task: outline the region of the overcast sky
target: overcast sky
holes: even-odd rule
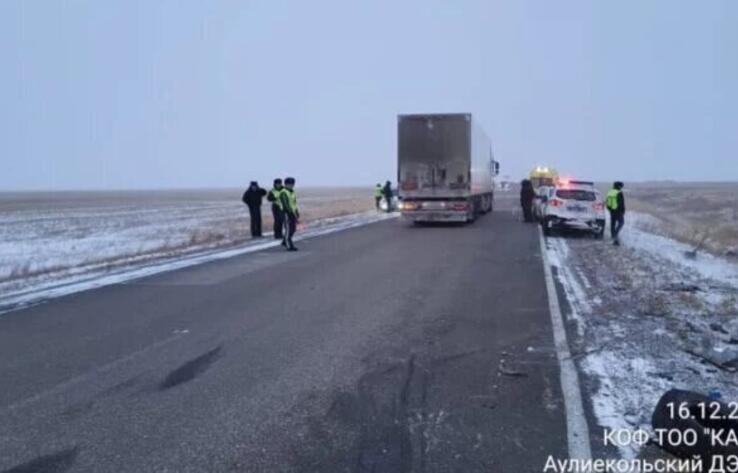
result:
[[[729,0],[495,1],[277,1],[100,1],[4,0],[0,4],[0,189],[74,189],[239,186],[256,177],[265,183],[275,176],[294,175],[301,184],[368,184],[396,176],[396,113],[469,111],[478,117],[492,141],[503,172],[517,179],[539,162],[587,179],[738,180],[738,2]]]

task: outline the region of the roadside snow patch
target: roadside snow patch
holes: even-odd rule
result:
[[[686,253],[692,251],[693,247],[666,237],[651,233],[644,229],[661,226],[663,224],[657,219],[649,215],[632,212],[627,214],[630,225],[626,224],[622,236],[623,244],[633,248],[668,260],[674,263],[698,272],[702,277],[712,279],[738,287],[738,266],[724,259],[716,257],[704,251],[699,253],[695,259],[685,257]]]
[[[0,314],[50,299],[78,292],[114,284],[118,284],[150,275],[264,250],[279,246],[280,241],[268,240],[251,240],[246,243],[229,248],[197,252],[193,254],[165,257],[158,260],[141,263],[134,261],[112,268],[104,266],[94,268],[81,272],[71,269],[62,273],[56,274],[54,278],[19,286],[12,290],[8,290],[0,296]],[[299,241],[345,230],[396,217],[398,214],[369,212],[316,221],[302,227],[294,241]],[[265,234],[268,238],[272,234]]]
[[[730,369],[720,366],[720,359],[733,360],[738,341],[738,270],[729,262],[702,252],[695,260],[683,255],[692,248],[668,238],[650,233],[643,227],[653,226],[655,219],[634,217],[628,220],[622,246],[616,247],[609,242],[582,238],[548,237],[546,251],[570,306],[569,319],[577,321],[576,333],[570,339],[572,355],[583,374],[584,396],[590,398],[594,416],[601,429],[650,430],[650,416],[661,395],[669,389],[676,388],[705,393],[711,388],[718,388],[727,401],[738,401],[738,380]],[[631,459],[641,454],[637,447],[618,448],[619,457]]]

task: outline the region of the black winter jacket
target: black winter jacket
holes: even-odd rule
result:
[[[242,200],[244,203],[250,207],[260,207],[262,203],[263,198],[266,194],[266,190],[257,186],[258,187],[252,186],[247,189],[243,195]]]

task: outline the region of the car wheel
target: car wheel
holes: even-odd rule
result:
[[[595,232],[595,238],[598,239],[603,239],[605,231],[606,226],[604,220],[598,220],[597,223],[597,229]]]
[[[543,231],[544,236],[550,236],[552,233],[552,228],[551,223],[549,219],[544,219],[541,223]]]

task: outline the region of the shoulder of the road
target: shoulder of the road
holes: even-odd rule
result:
[[[551,265],[548,259],[546,242],[542,231],[539,226],[539,236],[541,252],[549,304],[549,308],[556,352],[560,367],[560,378],[566,413],[569,456],[572,459],[591,459],[591,451],[589,430],[584,410],[579,380],[576,367],[572,359],[562,315],[557,291],[551,269]]]

